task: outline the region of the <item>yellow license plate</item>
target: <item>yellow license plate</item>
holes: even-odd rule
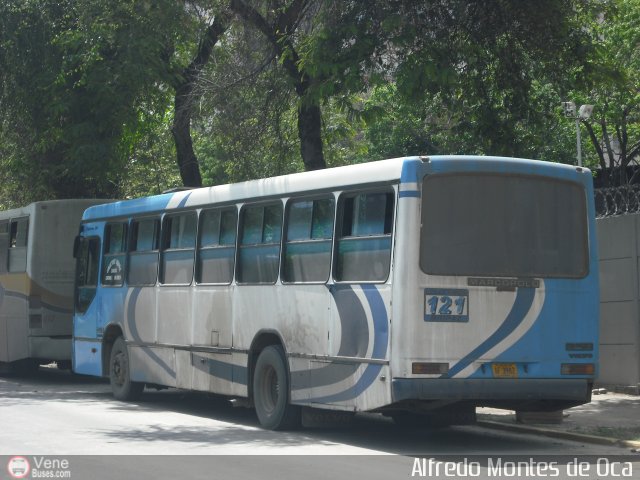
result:
[[[518,378],[518,370],[516,364],[509,363],[507,364],[492,364],[493,376],[497,378]]]

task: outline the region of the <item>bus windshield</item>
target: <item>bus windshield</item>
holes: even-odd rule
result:
[[[436,275],[478,275],[519,277],[582,278],[588,274],[588,248],[586,198],[584,189],[576,183],[537,176],[511,175],[488,173],[458,173],[454,174],[433,174],[423,179],[420,266],[425,273]]]

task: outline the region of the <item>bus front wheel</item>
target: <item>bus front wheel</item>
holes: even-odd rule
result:
[[[258,357],[255,368],[253,380],[253,393],[255,409],[260,423],[264,428],[272,430],[286,430],[298,427],[301,422],[301,412],[300,407],[289,404],[289,382],[285,355],[282,347],[275,345],[265,347]]]
[[[128,351],[123,337],[118,337],[114,343],[111,351],[109,368],[110,378],[110,382],[113,394],[116,399],[124,401],[131,400],[135,400],[139,398],[144,388],[144,383],[133,382],[130,377],[130,365]]]

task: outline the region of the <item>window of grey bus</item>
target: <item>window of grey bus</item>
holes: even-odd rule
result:
[[[349,192],[341,194],[338,204],[336,243],[334,258],[334,280],[342,282],[362,281],[377,282],[384,282],[388,278],[391,260],[392,234],[395,204],[395,195],[392,189],[384,189],[361,192]]]
[[[331,254],[333,234],[335,202],[332,196],[327,198],[307,199],[292,199],[287,203],[282,272],[282,280],[286,283],[325,283],[328,279],[331,266]]]
[[[197,216],[195,211],[178,214],[166,215],[163,220],[162,239],[161,283],[171,285],[188,285],[192,283],[194,266],[194,257],[196,240]]]
[[[9,249],[8,260],[8,271],[11,273],[25,272],[27,268],[27,252],[29,229],[29,216],[16,219],[12,219],[10,223]]]
[[[423,179],[422,196],[420,265],[424,273],[438,275],[479,275],[517,277],[582,278],[588,274],[588,248],[586,194],[584,188],[576,183],[542,176],[486,173],[431,174]]]
[[[280,254],[280,245],[282,230],[282,221],[283,211],[282,204],[279,200],[277,203],[258,205],[244,205],[240,214],[240,236],[236,274],[238,283],[251,284],[272,284],[276,282],[278,277]]]
[[[204,284],[230,284],[233,279],[236,251],[237,211],[236,206],[203,210],[200,214],[198,247],[196,269],[196,282]]]
[[[130,243],[129,241],[128,284],[131,286],[136,286],[155,285],[157,280],[160,230],[160,220],[156,218],[146,218],[144,219],[135,219],[131,222]]]

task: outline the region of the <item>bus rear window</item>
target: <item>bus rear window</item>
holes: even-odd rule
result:
[[[505,175],[477,173],[432,175],[424,178],[423,185],[420,265],[424,273],[438,275],[476,275],[522,277],[581,278],[588,274],[588,251],[586,197],[584,189],[576,183],[537,176]]]

